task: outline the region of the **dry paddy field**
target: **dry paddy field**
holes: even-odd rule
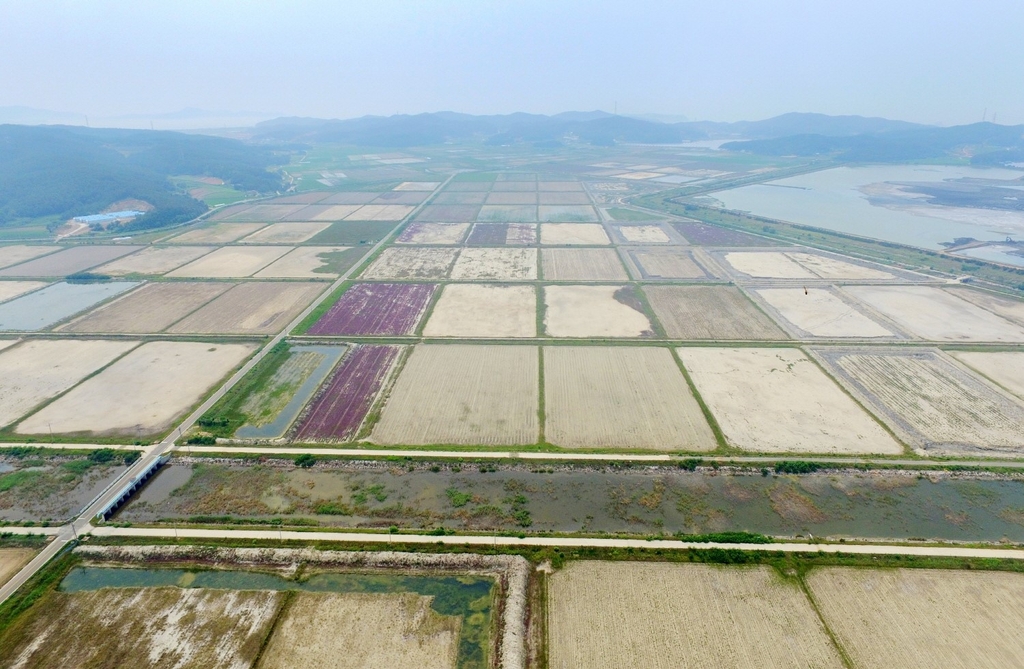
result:
[[[180,334],[238,334],[267,335],[277,333],[299,314],[325,287],[325,283],[281,282],[251,282],[237,285],[171,327],[168,332]]]
[[[1024,324],[1024,301],[1007,298],[976,290],[964,289],[947,289],[949,293],[972,303],[1002,317],[1020,324]]]
[[[259,246],[243,247],[235,246],[221,248],[171,272],[166,276],[173,277],[198,278],[241,278],[250,276],[292,250],[292,246]]]
[[[57,329],[63,332],[86,333],[158,333],[229,289],[235,284],[212,282],[169,282],[165,283],[152,283],[100,307]]]
[[[891,273],[862,265],[819,254],[799,252],[787,252],[787,256],[823,279],[838,280],[893,280],[898,278]]]
[[[289,669],[295,667],[329,667],[333,669],[356,669],[372,667],[388,667],[396,669],[453,669],[456,665],[459,641],[460,618],[440,615],[430,608],[431,598],[413,594],[323,593],[297,593],[279,620],[260,660],[259,669]]]
[[[48,285],[46,282],[34,281],[0,281],[0,303],[42,288]]]
[[[537,248],[464,248],[460,253],[451,273],[451,279],[458,280],[512,281],[527,280],[535,280],[537,276]]]
[[[507,286],[488,284],[448,284],[444,289],[423,331],[424,337],[456,337],[479,338],[536,337],[536,290],[531,286]]]
[[[814,363],[798,349],[713,348],[679,348],[678,352],[697,389],[716,420],[730,445],[748,451],[772,453],[899,454],[903,448]]]
[[[63,247],[55,246],[9,245],[11,246],[0,246],[0,267],[6,267],[20,263],[59,250]]]
[[[342,220],[353,214],[361,208],[362,204],[337,204],[329,206],[323,207],[318,207],[317,210],[308,212],[310,218],[316,221],[333,221]]]
[[[220,212],[212,217],[213,220],[240,221],[279,221],[307,207],[304,203],[292,204],[268,204],[245,205]]]
[[[269,632],[286,593],[275,591],[238,591],[167,587],[163,588],[112,588],[70,593],[56,591],[49,594],[45,606],[37,606],[21,627],[7,633],[6,667],[182,667],[212,669],[246,669],[256,661],[263,640]]]
[[[141,246],[114,246],[84,245],[71,247],[59,252],[39,257],[32,260],[0,270],[0,276],[31,277],[54,277],[74,274],[129,254],[142,248]]]
[[[538,195],[538,203],[541,205],[590,205],[591,201],[587,194],[583,192],[540,192]]]
[[[723,259],[737,272],[748,277],[757,278],[788,279],[818,279],[818,276],[795,261],[782,252],[766,252],[745,251],[741,252],[726,252]]]
[[[545,280],[596,281],[604,280],[623,281],[629,278],[616,251],[612,249],[572,249],[553,248],[542,250],[543,273]]]
[[[253,233],[266,225],[266,223],[219,223],[190,230],[165,241],[169,243],[184,244],[219,244],[232,242]]]
[[[345,217],[345,220],[374,221],[399,221],[403,219],[411,213],[415,207],[408,205],[386,204],[367,204]]]
[[[452,245],[459,244],[470,227],[470,223],[426,223],[414,222],[408,226],[395,242],[399,244]]]
[[[531,205],[485,205],[481,207],[476,219],[478,221],[505,222],[537,222],[537,206]]]
[[[487,446],[533,444],[538,440],[539,365],[537,347],[527,346],[419,345],[413,351],[394,387],[371,437],[373,443],[403,445],[458,444]]]
[[[253,275],[258,278],[333,278],[339,276],[338,272],[328,272],[320,271],[329,264],[328,256],[346,251],[352,247],[338,246],[306,246],[296,248]]]
[[[716,448],[715,438],[673,357],[668,349],[649,347],[544,347],[545,407],[545,438],[550,444],[570,448],[616,448],[700,451]]]
[[[192,406],[219,381],[253,352],[256,346],[248,344],[215,344],[196,342],[151,342],[142,345],[19,424],[15,430],[21,434],[84,433],[95,435],[151,435],[167,429],[175,419]]]
[[[459,250],[452,248],[386,248],[363,273],[360,278],[365,279],[436,279],[446,277],[454,262]]]
[[[272,244],[297,244],[307,241],[330,226],[330,222],[291,222],[287,223],[278,223],[267,226],[241,240],[241,243]]]
[[[0,584],[4,584],[36,555],[36,551],[32,549],[22,548],[10,548],[8,549],[0,549]]]
[[[0,426],[7,426],[43,402],[52,398],[76,384],[82,379],[135,347],[139,342],[73,339],[69,340],[33,340],[22,342],[19,346],[6,348],[0,355]]]
[[[627,243],[654,243],[667,244],[671,242],[671,239],[665,231],[658,225],[622,225],[614,227]]]
[[[856,667],[890,667],[903,669],[945,667],[992,669],[1024,666],[1024,636],[1019,632],[1024,624],[1024,576],[1018,573],[915,569],[878,569],[832,567],[812,569],[805,579],[826,623]]]
[[[641,309],[630,286],[571,286],[549,285],[544,287],[544,300],[545,306],[544,325],[546,333],[553,337],[599,338],[604,337],[649,337],[654,335],[653,325]]]
[[[889,425],[905,442],[930,455],[962,455],[966,454],[1014,456],[1024,455],[1024,405],[959,365],[936,349],[909,351],[877,348],[873,349],[817,349],[816,353],[829,364],[838,378],[857,396]]]
[[[118,276],[133,274],[154,275],[161,275],[207,254],[215,249],[211,246],[180,246],[178,247],[149,247],[129,256],[120,258],[97,269],[96,273]]]
[[[584,205],[542,205],[537,208],[537,217],[539,221],[546,222],[590,222],[599,220],[596,210],[588,204]]]
[[[987,377],[1018,397],[1024,399],[1024,352],[966,352],[956,351],[950,353],[953,357]]]
[[[855,307],[841,299],[835,292],[826,288],[767,288],[753,291],[758,295],[787,322],[796,330],[797,335],[808,335],[812,337],[839,338],[864,338],[895,337],[894,333],[872,320]]]
[[[693,564],[603,562],[575,562],[548,578],[549,661],[552,669],[603,669],[610,667],[740,669],[826,667],[842,668],[844,663],[798,583],[783,580],[770,566],[727,567]]]
[[[881,313],[908,331],[930,341],[1024,342],[1024,326],[1006,320],[972,303],[937,287],[923,286],[846,286],[842,290]]]
[[[595,223],[545,223],[540,226],[540,243],[546,245],[611,245],[610,240],[602,225]]]
[[[491,192],[486,197],[485,204],[490,205],[538,205],[538,200],[536,192]]]
[[[693,254],[689,251],[674,249],[639,249],[627,251],[640,273],[640,279],[706,279],[711,277],[694,259]]]
[[[731,286],[672,286],[652,285],[642,288],[654,312],[669,338],[687,340],[782,340],[787,338],[784,332],[751,302],[738,288]]]

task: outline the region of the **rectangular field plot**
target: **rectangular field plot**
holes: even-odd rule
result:
[[[409,205],[371,204],[367,204],[345,217],[345,220],[362,221],[399,221],[406,217],[413,211],[414,207]]]
[[[891,273],[874,268],[820,254],[797,252],[787,252],[787,256],[805,268],[824,279],[867,280],[893,280],[898,278]]]
[[[533,280],[537,278],[537,250],[532,248],[468,248],[461,251],[451,273],[451,278],[457,280],[487,280],[502,281]]]
[[[898,454],[903,448],[808,358],[798,349],[775,349],[679,348],[678,352],[698,391],[716,419],[730,445],[748,451],[771,453]]]
[[[933,455],[1024,455],[1024,405],[954,363],[937,350],[902,351],[878,349],[816,349],[816,353],[829,365],[835,375],[866,405],[888,424],[900,438],[921,452]]]
[[[470,222],[475,221],[480,210],[480,206],[474,205],[454,205],[428,204],[421,209],[415,218],[417,221],[432,222]]]
[[[183,244],[217,244],[228,243],[249,235],[264,227],[267,223],[220,223],[191,229],[184,233],[164,240],[168,243]]]
[[[43,402],[70,388],[82,379],[135,347],[138,342],[74,339],[70,340],[37,340],[27,341],[16,347],[7,349],[0,353],[0,428],[10,424]]]
[[[538,220],[544,222],[590,222],[599,220],[596,210],[592,206],[586,205],[540,205],[537,212]]]
[[[754,291],[784,320],[797,330],[798,335],[833,338],[865,338],[894,337],[894,333],[874,321],[850,304],[844,301],[831,290],[820,288],[767,288]]]
[[[352,286],[306,333],[312,335],[359,336],[397,336],[411,334],[424,313],[436,288],[436,284],[380,283],[363,283]]]
[[[672,240],[662,227],[658,225],[619,225],[614,227],[615,231],[628,243],[645,244],[645,243],[662,244],[669,244]]]
[[[688,340],[781,340],[787,338],[784,332],[751,302],[738,288],[731,286],[670,286],[652,285],[642,288],[654,312],[669,338]]]
[[[540,226],[540,238],[541,244],[548,245],[610,245],[611,241],[602,226],[596,223],[545,223]]]
[[[537,194],[534,192],[491,192],[486,196],[485,204],[490,205],[537,205]]]
[[[546,334],[553,337],[599,338],[607,337],[654,337],[653,325],[644,312],[633,288],[628,286],[609,286],[549,285],[544,287],[545,314],[544,323]]]
[[[212,217],[213,220],[222,221],[278,221],[307,207],[307,205],[299,203],[300,204],[268,204],[244,205],[219,212]]]
[[[152,275],[161,275],[207,254],[215,249],[211,246],[177,246],[173,247],[149,247],[131,255],[117,259],[96,269],[96,273],[117,276],[122,276],[131,274]]]
[[[632,260],[642,279],[708,279],[713,277],[704,270],[694,259],[692,252],[679,249],[669,249],[631,249],[626,251]]]
[[[496,224],[477,223],[473,227],[469,237],[467,241],[467,245],[483,246],[490,246],[505,245],[508,234],[509,224],[500,223]]]
[[[538,181],[537,187],[539,191],[556,192],[584,192],[584,188],[582,183],[575,181],[555,181],[551,180],[547,181]]]
[[[725,252],[724,259],[738,274],[753,278],[790,279],[818,279],[818,276],[795,261],[782,252],[757,252],[753,251],[739,252]]]
[[[1024,352],[1017,351],[1009,352],[980,352],[954,351],[949,354],[998,384],[1018,397],[1024,400]]]
[[[75,314],[137,286],[138,282],[121,281],[117,282],[76,284],[60,282],[0,304],[0,331],[36,331],[44,329]]]
[[[298,315],[326,286],[322,283],[290,282],[257,282],[240,284],[229,290],[169,328],[168,332],[180,334],[239,334],[262,335],[276,334]]]
[[[488,446],[532,444],[538,440],[538,351],[536,347],[525,346],[419,345],[413,351],[394,387],[370,439],[375,443],[400,445],[455,444]]]
[[[35,281],[0,281],[0,302],[4,302],[18,297],[47,286],[47,282]]]
[[[59,328],[62,332],[85,333],[159,333],[235,285],[218,282],[168,282],[149,284],[121,298],[115,300]]]
[[[967,341],[1024,342],[1024,326],[1006,320],[976,305],[939,288],[927,286],[846,286],[842,290],[880,312],[911,333],[930,341]]]
[[[950,294],[970,302],[999,316],[1019,324],[1024,324],[1024,301],[1011,299],[1007,297],[994,295],[983,291],[967,289],[946,289]]]
[[[432,202],[435,205],[481,205],[486,201],[488,192],[456,192],[446,191],[437,195]]]
[[[311,204],[320,202],[331,196],[331,193],[319,191],[310,191],[282,197],[274,198],[273,202],[277,204]]]
[[[591,201],[587,194],[583,192],[540,192],[538,195],[538,203],[541,205],[559,205],[563,206],[568,205],[576,206],[583,205],[590,205]]]
[[[976,572],[955,570],[905,569],[876,569],[824,567],[812,569],[805,579],[823,618],[853,662],[857,667],[897,667],[910,669],[940,667],[965,667],[992,669],[1024,665],[1024,638],[1018,633],[1024,622],[1024,578],[1021,574],[995,571]]]
[[[11,246],[0,246],[0,267],[6,267],[24,262],[40,256],[60,250],[63,247],[57,246],[9,245]]]
[[[747,669],[811,667],[839,669],[846,666],[798,583],[783,580],[770,566],[728,567],[694,564],[607,562],[574,562],[550,577],[548,586],[549,662],[551,669],[603,669],[607,667],[694,668],[718,669],[726,667]]]
[[[774,240],[728,229],[695,222],[680,222],[672,224],[673,228],[692,244],[707,246],[736,247],[758,247],[777,246],[781,244]]]
[[[151,342],[142,345],[17,425],[16,430],[20,434],[73,433],[96,435],[153,435],[169,428],[172,422],[192,406],[219,381],[253,352],[256,346],[248,344],[216,344],[196,342]]]
[[[521,223],[510,223],[507,228],[506,245],[533,245],[537,243],[537,226],[533,224]]]
[[[537,206],[531,205],[485,205],[481,207],[476,220],[480,221],[501,222],[535,222],[538,220],[537,215]]]
[[[427,223],[415,222],[410,224],[397,239],[395,243],[404,244],[447,245],[459,244],[465,235],[469,227],[469,223]]]
[[[488,284],[449,284],[444,289],[423,331],[425,337],[501,338],[508,337],[536,337],[536,292],[532,286],[504,286]]]
[[[325,198],[319,201],[319,204],[326,204],[335,205],[339,204],[350,205],[361,205],[370,203],[380,195],[380,193],[374,192],[366,192],[353,191],[349,192],[341,192],[332,194]]]
[[[394,346],[356,345],[338,365],[297,422],[294,432],[294,440],[301,442],[330,441],[339,442],[348,441],[357,436],[360,427],[398,358],[401,348]]]
[[[339,205],[332,205],[318,204],[299,210],[287,219],[294,220],[308,219],[311,221],[324,222],[328,222],[341,220],[359,210],[362,205],[349,204]]]
[[[452,192],[488,192],[492,189],[493,181],[459,181],[457,180],[450,183],[441,194]]]
[[[361,279],[438,279],[447,277],[458,253],[458,249],[450,248],[386,248],[362,274]]]
[[[346,222],[334,222],[325,230],[308,240],[307,244],[316,245],[346,245],[351,246],[368,245],[380,240],[389,234],[394,227],[393,223],[383,222]]]
[[[564,280],[593,281],[607,280],[618,281],[628,280],[628,276],[616,251],[612,249],[595,249],[547,248],[542,250],[543,274],[545,280],[560,281]]]
[[[552,444],[568,448],[614,448],[701,451],[715,449],[715,438],[670,351],[664,348],[594,347],[545,347],[543,351],[545,387],[545,439]]]
[[[346,253],[352,249],[348,247],[303,246],[294,249],[255,274],[256,278],[333,278],[338,276],[354,263],[362,252],[356,250],[355,255]],[[341,264],[333,262],[336,258]]]
[[[400,184],[393,189],[395,191],[425,191],[429,192],[435,190],[440,184],[440,182],[428,181],[407,181]]]
[[[388,204],[411,205],[417,205],[423,202],[430,196],[430,192],[420,191],[407,191],[403,192],[399,191],[389,191],[381,194],[373,200],[373,204]]]
[[[242,239],[240,243],[271,244],[297,244],[307,241],[330,226],[328,222],[296,222],[292,223],[277,223],[269,225]]]
[[[86,245],[71,247],[59,252],[39,257],[29,261],[0,270],[0,276],[25,277],[55,277],[75,274],[141,249],[141,246],[101,246]]]
[[[250,276],[292,250],[292,246],[253,246],[249,247],[223,247],[171,272],[166,276],[173,277],[202,278],[240,278]]]

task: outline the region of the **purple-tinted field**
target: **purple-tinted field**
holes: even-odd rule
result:
[[[430,222],[471,222],[475,220],[480,207],[472,205],[426,205],[416,217],[416,220]]]
[[[391,204],[414,205],[420,204],[430,196],[432,192],[400,191],[389,191],[381,194],[372,202],[375,204]]]
[[[306,333],[312,335],[370,336],[399,336],[411,333],[423,314],[436,288],[435,284],[373,283],[363,283],[352,286]]]
[[[294,439],[298,441],[314,441],[321,440],[344,441],[353,437],[361,424],[398,354],[398,347],[379,345],[362,345],[356,347],[339,365],[297,425]]]
[[[700,223],[679,222],[671,225],[692,244],[698,245],[719,246],[777,246],[782,245],[772,240],[727,229]]]
[[[504,245],[506,241],[508,229],[508,224],[482,224],[478,223],[474,227],[467,242],[468,245],[496,246]]]

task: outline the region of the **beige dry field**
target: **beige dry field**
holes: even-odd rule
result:
[[[1020,324],[1024,324],[1024,301],[998,296],[977,290],[963,289],[949,289],[948,292],[1002,317]]]
[[[855,666],[909,669],[944,667],[995,669],[1024,666],[1024,636],[1019,632],[1024,624],[1024,576],[1018,573],[915,569],[876,569],[831,567],[811,569],[806,581],[823,617]]]
[[[35,278],[65,276],[84,271],[109,262],[117,258],[131,254],[143,248],[137,245],[127,246],[105,245],[79,245],[67,247],[56,253],[45,255],[5,269],[0,270],[0,276],[23,277]]]
[[[693,564],[604,562],[574,562],[548,579],[549,660],[551,669],[604,669],[610,667],[741,669],[826,667],[842,668],[844,663],[799,585],[785,581],[769,566],[727,567]]]
[[[536,337],[536,292],[532,286],[505,286],[489,284],[448,284],[444,289],[423,331],[425,337],[465,337],[469,338]]]
[[[454,669],[457,661],[460,618],[440,615],[430,608],[431,598],[413,594],[323,593],[297,593],[278,622],[258,665],[260,669],[290,669],[294,667],[344,669],[383,667],[398,669]]]
[[[322,211],[318,211],[310,217],[316,221],[333,221],[342,220],[351,215],[360,209],[362,205],[346,204],[334,205],[327,208]]]
[[[553,248],[542,250],[543,273],[545,280],[566,280],[581,281],[604,280],[623,281],[629,278],[616,251],[612,249],[571,249]]]
[[[367,204],[345,217],[345,220],[376,221],[397,221],[401,220],[411,213],[415,207],[408,205],[389,205]]]
[[[541,244],[548,245],[610,245],[611,242],[603,227],[597,223],[542,223],[540,227],[540,238]]]
[[[57,329],[63,332],[86,333],[158,333],[229,289],[236,284],[216,282],[163,282],[148,284],[97,309]]]
[[[132,274],[155,275],[161,275],[187,263],[195,260],[213,251],[215,247],[209,246],[180,246],[178,247],[148,247],[138,252],[111,262],[96,269],[96,273],[118,276]]]
[[[813,288],[773,288],[754,291],[770,305],[786,320],[800,330],[814,337],[844,338],[851,337],[866,338],[893,337],[894,334],[865,315],[827,289]]]
[[[534,224],[520,223],[509,223],[506,236],[506,244],[511,245],[531,245],[537,243],[537,226]]]
[[[46,340],[28,340],[14,348],[8,348],[0,354],[0,426],[6,426],[19,418],[41,403],[72,387],[82,379],[136,346],[139,342],[74,339],[70,340]]]
[[[795,279],[818,279],[815,274],[790,258],[782,252],[728,252],[724,254],[724,259],[738,272],[756,278]]]
[[[537,347],[527,346],[419,345],[413,351],[395,385],[370,440],[379,444],[415,445],[438,444],[459,444],[487,446],[533,444],[538,440],[539,365]]]
[[[168,277],[205,278],[241,278],[250,276],[292,250],[292,246],[260,246],[236,247],[223,247],[167,274]]]
[[[891,280],[896,278],[893,274],[876,269],[818,254],[798,252],[789,252],[787,256],[805,268],[825,279]]]
[[[411,228],[407,230],[407,235],[395,242],[402,244],[449,245],[458,244],[463,238],[469,228],[470,223],[413,223]]]
[[[1017,351],[1009,352],[976,352],[954,351],[950,353],[953,357],[982,374],[1017,396],[1024,399],[1024,352]]]
[[[404,182],[393,188],[394,191],[432,191],[440,185],[440,182],[426,182],[419,181],[415,182]]]
[[[545,438],[550,444],[570,448],[615,448],[700,451],[711,450],[718,444],[669,349],[649,347],[545,347],[543,351],[545,387]]]
[[[242,239],[239,243],[280,244],[298,244],[306,241],[331,226],[329,222],[291,222],[287,223],[277,223],[269,225]]]
[[[803,353],[796,349],[718,348],[679,348],[678,352],[697,389],[716,420],[730,445],[748,451],[775,453],[880,454],[899,454],[903,448]]]
[[[470,247],[462,250],[451,272],[451,278],[457,280],[481,280],[502,281],[535,280],[537,276],[537,248],[480,248]]]
[[[190,230],[182,234],[170,238],[165,242],[179,244],[218,244],[231,242],[251,234],[263,227],[267,223],[219,223]]]
[[[242,334],[265,335],[277,333],[299,314],[325,287],[324,283],[278,282],[241,283],[171,327],[168,332],[183,334]]]
[[[636,243],[668,243],[672,240],[660,226],[652,225],[643,225],[631,226],[624,225],[615,227],[618,231],[627,242]]]
[[[585,338],[614,337],[638,337],[654,335],[653,327],[647,316],[629,300],[621,301],[616,297],[631,288],[620,286],[571,286],[549,285],[544,287],[545,314],[544,325],[547,335],[555,337],[581,337]]]
[[[336,246],[332,247],[318,246],[297,247],[255,274],[256,278],[331,278],[339,276],[339,272],[324,272],[316,271],[326,266],[329,262],[324,256],[345,251],[352,247]]]
[[[737,287],[729,286],[649,286],[642,288],[654,312],[669,338],[688,340],[782,340],[787,338],[784,332],[751,302]]]
[[[36,553],[36,550],[25,548],[6,548],[0,550],[0,585],[5,583],[34,557]]]
[[[1024,326],[1010,322],[966,300],[961,299],[940,288],[927,286],[846,286],[842,290],[877,310],[910,332],[930,341],[967,341],[1024,342]]]
[[[214,220],[247,221],[279,221],[307,207],[306,203],[288,204],[280,204],[268,203],[266,204],[258,204],[238,209],[227,215],[218,214],[213,217]]]
[[[953,362],[938,350],[919,349],[911,351],[878,349],[835,351],[820,349],[819,353],[835,370],[838,377],[885,421],[906,442],[931,454],[969,454],[1024,455],[1024,406]]]
[[[436,279],[446,277],[454,262],[459,250],[452,248],[393,248],[386,248],[362,274],[360,278],[365,279]]]
[[[0,351],[10,347],[18,343],[20,341],[17,339],[4,339],[0,341]]]
[[[484,203],[487,205],[538,205],[538,198],[536,192],[492,192],[487,195]]]
[[[247,669],[256,661],[263,640],[269,632],[285,593],[274,591],[237,591],[167,587],[163,588],[109,588],[73,593],[51,592],[44,605],[37,605],[6,654],[5,666],[16,667],[149,667],[191,669]]]
[[[0,281],[0,303],[9,300],[46,286],[48,282],[28,281]]]
[[[636,250],[631,252],[633,258],[645,275],[644,278],[679,279],[698,279],[707,278],[708,274],[695,262],[690,252],[673,249],[655,249],[653,250]]]
[[[52,252],[59,251],[62,247],[56,246],[10,245],[12,246],[0,246],[0,268],[11,266],[43,255]]]
[[[253,352],[256,347],[250,344],[214,344],[198,342],[157,342],[145,343],[19,424],[15,431],[23,434],[65,433],[151,435],[167,429],[175,419],[197,402],[207,391]]]
[[[636,172],[625,173],[614,175],[617,178],[632,180],[642,180],[664,176],[657,172],[638,171]]]

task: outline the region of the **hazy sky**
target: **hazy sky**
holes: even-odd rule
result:
[[[759,119],[790,111],[869,115],[945,124],[979,122],[985,109],[1001,123],[1024,123],[1024,0],[1015,0],[649,1],[419,1],[367,0],[358,2],[131,0],[111,1],[0,0],[0,106],[20,105],[101,116],[160,113],[190,107],[328,117],[452,110],[474,113],[540,112],[600,109],[630,113],[652,112],[715,120]]]

